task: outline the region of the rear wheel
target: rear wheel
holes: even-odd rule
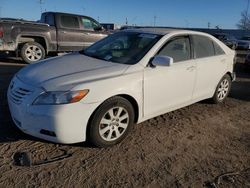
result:
[[[45,58],[45,50],[43,46],[36,42],[28,42],[24,44],[21,49],[21,56],[23,60],[27,63],[32,63],[36,62]]]
[[[220,81],[218,85],[217,86],[216,90],[212,99],[212,102],[215,103],[221,103],[225,100],[229,93],[231,88],[231,83],[232,83],[231,79],[229,75],[225,75]]]
[[[90,123],[89,134],[90,140],[95,146],[100,147],[108,147],[116,144],[120,142],[125,138],[132,126],[134,122],[134,109],[129,101],[121,97],[113,97],[104,102],[97,110],[94,114]]]

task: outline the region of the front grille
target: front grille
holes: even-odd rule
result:
[[[17,104],[23,103],[22,102],[23,100],[32,93],[32,91],[26,88],[20,87],[16,87],[10,86],[13,88],[11,89],[10,90],[10,97],[13,102]]]

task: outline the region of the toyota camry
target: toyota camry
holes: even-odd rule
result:
[[[220,103],[224,101],[230,90],[232,81],[236,78],[233,69],[235,52],[211,35],[200,32],[168,29],[146,28],[119,31],[94,44],[83,51],[45,60],[28,66],[19,71],[11,81],[8,91],[8,102],[13,121],[21,131],[39,138],[54,142],[67,144],[81,142],[88,140],[96,146],[101,147],[107,147],[121,142],[126,136],[134,125],[160,115],[189,105],[208,98],[215,103]]]

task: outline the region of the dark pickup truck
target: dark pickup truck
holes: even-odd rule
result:
[[[28,63],[32,63],[45,58],[49,54],[55,54],[58,52],[63,52],[78,51],[89,46],[95,42],[107,36],[108,32],[95,20],[92,18],[85,16],[64,13],[54,12],[46,12],[41,14],[41,20],[38,22],[27,21],[15,19],[0,19],[0,52],[15,52],[16,56],[20,56],[24,61]]]

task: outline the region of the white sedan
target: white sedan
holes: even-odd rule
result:
[[[135,123],[139,123],[154,117],[186,106],[202,100],[210,98],[215,103],[223,102],[229,93],[232,81],[236,78],[233,70],[235,53],[221,42],[212,36],[204,33],[191,31],[149,28],[144,28],[118,32],[96,43],[85,50],[60,57],[48,59],[26,67],[16,74],[11,83],[8,90],[8,103],[13,120],[18,128],[24,132],[39,138],[54,142],[67,144],[81,142],[88,139],[95,145],[99,147],[107,147],[118,143],[123,140]]]

